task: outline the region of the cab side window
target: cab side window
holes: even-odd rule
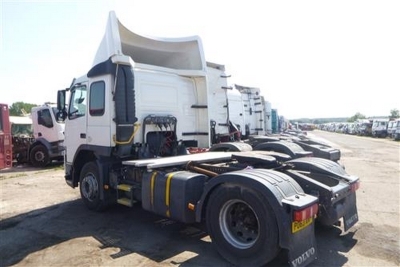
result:
[[[105,108],[105,83],[102,81],[98,82],[96,82],[91,84],[90,89],[90,97],[89,110],[89,114],[92,116],[101,116],[104,114]]]
[[[38,112],[38,124],[48,128],[52,128],[53,127],[53,123],[51,115],[49,109],[44,109],[39,111]]]
[[[87,94],[86,86],[83,86],[85,85],[74,88],[71,92],[71,98],[68,111],[68,115],[69,119],[73,119],[87,115],[86,114],[86,109],[87,101],[86,103],[87,96],[86,98]]]

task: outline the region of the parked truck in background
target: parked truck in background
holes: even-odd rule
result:
[[[30,161],[33,166],[37,166],[39,167],[48,165],[52,160],[63,161],[64,141],[64,130],[65,126],[63,122],[58,122],[55,115],[59,112],[54,104],[46,104],[44,105],[32,108],[31,113],[33,125],[33,133],[35,141],[30,148]]]
[[[120,23],[114,12],[110,12],[105,35],[96,54],[92,67],[85,75],[73,80],[69,88],[58,91],[58,118],[65,121],[65,153],[64,162],[66,183],[73,188],[78,187],[84,204],[91,210],[102,210],[118,203],[129,207],[139,203],[143,209],[179,222],[204,224],[218,252],[228,261],[236,265],[261,266],[275,258],[282,250],[286,251],[291,266],[305,266],[318,257],[314,233],[315,218],[325,225],[335,225],[342,220],[345,232],[358,221],[355,193],[359,185],[359,178],[346,173],[340,165],[333,161],[315,157],[305,157],[293,159],[284,154],[271,151],[254,151],[250,145],[241,141],[213,144],[213,134],[229,133],[229,121],[222,115],[219,130],[215,127],[215,112],[221,108],[215,106],[211,87],[221,86],[223,77],[214,76],[215,66],[206,63],[200,37],[195,36],[183,38],[149,38],[133,33]],[[214,146],[225,148],[219,151],[189,154],[187,147],[210,148]]]
[[[31,145],[35,141],[33,136],[32,123],[32,118],[27,115],[25,116],[10,116],[9,118],[11,127],[12,141],[13,158],[14,164],[18,164],[27,163],[29,158],[29,149]]]
[[[372,136],[375,137],[380,137],[384,138],[388,136],[388,132],[387,131],[388,127],[389,119],[385,118],[376,118],[378,119],[373,119],[371,131],[372,131]]]
[[[368,119],[358,119],[356,123],[357,123],[358,127],[357,128],[357,135],[364,136],[372,136],[372,120]]]
[[[400,140],[400,119],[396,119],[394,125],[393,133],[392,134],[392,138],[396,141]]]
[[[387,128],[387,133],[389,138],[393,138],[393,134],[395,131],[396,127],[396,123],[395,119],[390,119],[392,120],[389,120]]]
[[[255,150],[273,151],[286,154],[293,158],[308,156],[315,156],[339,162],[341,155],[340,150],[329,146],[325,143],[307,136],[304,132],[297,130],[290,130],[288,126],[282,125],[289,123],[282,118],[281,124],[285,130],[272,134],[272,111],[270,103],[266,101],[259,88],[240,85],[236,84],[229,86],[225,78],[228,77],[225,73],[225,69],[223,65],[213,64],[207,63],[207,73],[209,92],[209,100],[208,105],[209,115],[212,119],[211,142],[213,144],[212,151],[222,151],[226,150],[226,144],[223,142],[236,141],[242,141],[248,144]],[[219,80],[219,83],[211,82],[209,82]],[[226,128],[217,128],[222,126]]]
[[[14,116],[10,117],[13,145],[13,158],[19,163],[28,163],[35,167],[44,167],[51,163],[54,160],[59,161],[63,161],[64,142],[64,123],[56,121],[56,115],[58,112],[55,106],[48,103],[32,108],[30,116],[16,117]]]

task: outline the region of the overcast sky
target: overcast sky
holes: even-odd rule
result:
[[[400,1],[339,0],[333,1],[273,1],[251,0],[244,1],[226,0],[176,0],[84,1],[35,1],[1,0],[0,102],[10,104],[20,101],[36,104],[41,104],[47,101],[56,102],[56,91],[69,86],[73,78],[85,74],[90,68],[99,44],[104,33],[109,11],[114,10],[121,23],[133,32],[144,35],[158,37],[181,37],[199,35],[202,39],[206,60],[225,65],[227,74],[232,75],[228,82],[247,86],[260,87],[265,97],[279,113],[289,119],[331,117],[350,117],[359,112],[367,116],[388,116],[392,109],[400,109]]]

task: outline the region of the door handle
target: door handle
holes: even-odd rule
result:
[[[86,138],[86,134],[85,133],[81,133],[80,136],[80,138],[85,139]]]

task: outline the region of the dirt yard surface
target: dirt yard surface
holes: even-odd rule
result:
[[[53,166],[47,169],[38,169],[23,167],[0,171],[0,266],[186,266],[232,266],[221,258],[213,247],[207,234],[198,225],[184,225],[152,214],[141,209],[140,204],[131,208],[117,206],[104,212],[99,213],[88,211],[80,199],[79,190],[68,187],[64,180],[63,166]],[[362,186],[357,192],[358,210],[360,221],[346,233],[335,227],[330,228],[316,227],[316,233],[319,257],[311,266],[400,266],[400,224],[399,213],[400,191],[400,143],[386,139],[379,139],[346,135],[319,131],[314,131],[309,134],[328,140],[335,147],[341,149],[342,153],[341,163],[345,166],[348,173],[360,177]],[[271,262],[270,266],[287,266],[286,259],[283,255]]]

